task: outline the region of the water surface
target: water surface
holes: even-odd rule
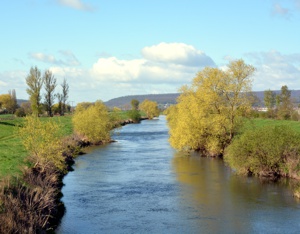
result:
[[[127,125],[122,128],[119,135],[114,136],[117,142],[92,149],[89,153],[78,158],[74,167],[75,171],[68,174],[64,179],[63,198],[67,211],[57,232],[62,233],[225,233],[299,233],[300,227],[300,205],[292,196],[291,192],[284,184],[262,183],[256,179],[237,176],[218,159],[202,158],[198,156],[186,156],[175,152],[168,143],[168,131],[164,115],[158,119],[144,121],[140,124]]]

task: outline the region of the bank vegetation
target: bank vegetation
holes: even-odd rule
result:
[[[289,127],[285,124],[260,127],[254,126],[245,128],[245,122],[250,123],[247,119],[262,116],[252,109],[256,99],[251,93],[252,77],[256,69],[242,60],[236,60],[231,62],[223,69],[207,67],[198,73],[190,86],[183,86],[176,105],[171,106],[166,112],[170,131],[170,144],[175,148],[182,151],[198,151],[204,156],[222,157],[228,165],[240,174],[254,175],[272,178],[277,178],[282,176],[300,179],[300,132]],[[265,102],[268,109],[265,115],[283,120],[294,119],[297,114],[292,104],[287,86],[283,86],[281,94],[276,96],[268,91],[265,92]]]

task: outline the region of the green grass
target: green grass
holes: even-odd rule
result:
[[[243,132],[247,130],[247,129],[258,128],[265,126],[273,125],[277,126],[282,125],[286,125],[298,132],[300,132],[300,121],[279,120],[269,119],[264,119],[256,118],[254,119],[246,120],[245,124],[241,130],[241,132]]]
[[[24,118],[13,118],[12,120],[13,115],[0,115],[0,178],[3,178],[5,176],[9,176],[18,174],[20,172],[21,166],[25,164],[25,159],[28,153],[22,144],[17,132],[19,126],[22,126],[24,122]],[[56,121],[62,126],[62,132],[63,136],[71,135],[73,131],[72,120],[72,115],[67,115],[62,117],[54,117],[50,119]],[[128,115],[126,111],[123,111],[118,113],[122,121],[128,119]],[[45,117],[41,117],[40,120],[43,121],[47,121],[51,118]]]
[[[9,119],[11,116],[0,115],[0,177],[7,176],[15,175],[20,172],[21,165],[24,165],[26,156],[28,156],[28,153],[22,144],[20,139],[17,133],[18,127],[22,125],[25,119],[21,118]],[[64,116],[62,117],[53,117],[52,119],[56,121],[61,124],[62,128],[62,132],[64,136],[70,135],[73,131],[72,122],[71,120],[72,116]],[[48,121],[50,118],[41,118],[42,121]]]
[[[0,177],[7,175],[15,174],[20,170],[19,165],[24,165],[24,160],[27,154],[26,150],[20,142],[20,140],[17,134],[17,126],[23,121],[19,119],[15,119],[13,120],[1,120],[0,123]]]

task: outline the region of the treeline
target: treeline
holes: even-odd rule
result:
[[[299,109],[299,104],[297,105],[291,96],[291,91],[287,88],[289,87],[285,85],[281,87],[281,91],[280,94],[276,94],[274,91],[268,90],[264,91],[264,103],[267,110],[264,114],[260,114],[260,117],[267,118],[279,119],[284,120],[293,120],[297,121],[300,120]]]
[[[70,112],[71,106],[67,102],[69,95],[69,85],[66,79],[64,79],[60,86],[61,86],[61,92],[56,92],[57,84],[57,80],[50,70],[47,70],[42,74],[41,70],[36,67],[31,67],[30,71],[28,75],[25,80],[26,80],[27,87],[26,91],[29,96],[29,102],[25,102],[18,106],[17,102],[16,93],[14,89],[7,94],[0,95],[0,111],[2,110],[3,113],[9,113],[14,114],[19,117],[24,117],[24,116],[33,114],[37,116],[44,115],[51,117],[55,114],[64,115],[66,111]]]
[[[170,129],[170,142],[173,147],[179,150],[191,151],[200,151],[203,156],[223,157],[227,163],[239,173],[243,173],[270,177],[285,176],[299,178],[300,172],[300,133],[292,129],[285,125],[281,126],[262,127],[258,129],[254,127],[247,130],[243,130],[246,118],[254,117],[255,113],[252,108],[256,96],[251,95],[252,81],[251,77],[255,71],[255,67],[245,64],[244,60],[237,60],[229,63],[226,70],[208,67],[197,74],[190,86],[185,86],[181,88],[181,94],[178,99],[178,103],[167,110],[167,118]],[[281,94],[276,97],[269,91],[265,91],[265,102],[268,109],[267,115],[274,118],[283,119],[293,119],[296,113],[291,103],[290,92],[286,85],[281,88]]]

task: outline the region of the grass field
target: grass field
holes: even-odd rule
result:
[[[300,133],[300,121],[293,121],[283,120],[265,119],[256,118],[254,119],[246,120],[245,124],[242,129],[241,132],[241,133],[248,129],[264,127],[262,126],[276,125],[274,126],[282,125],[286,125]]]
[[[20,171],[20,166],[24,165],[24,160],[27,155],[27,152],[21,143],[20,139],[18,136],[18,127],[23,125],[24,119],[22,118],[14,118],[10,115],[0,115],[0,178],[7,175],[7,176],[14,175]],[[65,116],[61,117],[55,117],[51,119],[57,121],[61,124],[62,128],[63,135],[68,135],[72,133],[73,129],[72,130],[71,116]],[[46,121],[50,118],[41,118],[42,121]]]

